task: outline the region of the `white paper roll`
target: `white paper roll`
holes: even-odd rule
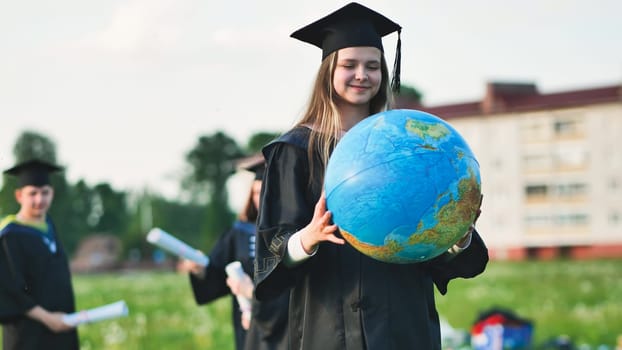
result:
[[[129,309],[125,301],[121,300],[110,304],[86,310],[79,311],[71,314],[67,314],[63,316],[63,322],[71,326],[77,326],[81,324],[96,322],[129,315]]]
[[[202,266],[207,266],[209,263],[209,258],[203,253],[171,235],[160,228],[152,228],[147,236],[147,241],[171,253],[183,258],[193,261]]]
[[[243,271],[241,263],[238,261],[234,261],[225,266],[225,270],[228,276],[235,280],[240,280],[246,273]],[[242,312],[242,317],[243,317],[250,321],[252,305],[251,300],[241,295],[237,295],[236,298],[240,307],[240,311]]]

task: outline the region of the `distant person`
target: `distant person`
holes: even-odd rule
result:
[[[284,293],[278,298],[261,304],[255,300],[252,304],[252,319],[245,319],[235,296],[240,296],[253,300],[254,285],[252,280],[255,254],[256,228],[255,222],[257,217],[260,193],[264,168],[264,157],[258,157],[247,165],[246,169],[255,173],[255,178],[252,183],[249,195],[244,208],[231,228],[222,234],[209,254],[209,265],[205,268],[193,262],[185,259],[180,262],[178,269],[185,272],[190,272],[190,280],[195,299],[198,304],[204,304],[226,295],[232,295],[232,304],[233,322],[235,333],[236,350],[268,350],[287,349],[286,339],[288,294]],[[238,280],[226,277],[225,267],[230,263],[239,260],[245,273],[244,278]]]
[[[17,165],[3,172],[18,177],[19,185],[15,192],[15,197],[20,206],[18,213],[4,218],[0,223],[0,299],[3,328],[3,349],[25,350],[56,349],[79,349],[79,343],[77,330],[63,322],[63,315],[75,312],[74,295],[69,266],[65,252],[51,218],[47,214],[53,199],[54,191],[50,183],[49,174],[62,169],[58,166],[38,160],[32,160]]]
[[[382,36],[398,31],[398,42],[393,87],[399,86],[400,26],[384,16],[357,3],[352,3],[293,33],[292,37],[322,48],[322,60],[306,112],[294,128],[262,149],[267,163],[263,186],[258,224],[257,254],[255,276],[255,296],[262,302],[291,289],[288,324],[290,348],[320,350],[365,349],[369,350],[404,349],[441,350],[440,321],[435,305],[434,283],[443,295],[451,278],[472,277],[484,271],[488,259],[487,249],[473,226],[449,251],[434,259],[423,263],[403,264],[384,263],[364,255],[345,242],[326,207],[323,185],[324,172],[331,152],[344,133],[360,121],[385,109],[390,95],[388,70],[383,52]]]

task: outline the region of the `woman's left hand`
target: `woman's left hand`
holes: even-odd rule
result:
[[[226,283],[231,290],[234,295],[238,296],[242,296],[248,299],[252,299],[254,288],[253,282],[250,277],[246,273],[240,278],[233,278],[229,277],[226,279]]]
[[[481,207],[483,199],[483,193],[480,198],[480,203],[473,222],[470,226],[470,227],[464,235],[456,244],[459,248],[465,248],[471,240],[471,236],[474,229],[475,229],[475,225],[481,213]]]

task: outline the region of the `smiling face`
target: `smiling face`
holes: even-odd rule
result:
[[[372,47],[349,47],[338,50],[338,54],[337,63],[333,75],[333,85],[335,90],[341,101],[353,105],[366,105],[378,93],[382,79],[381,62],[382,53],[378,48]]]
[[[15,191],[15,197],[20,206],[19,216],[24,219],[27,220],[39,221],[44,219],[46,214],[50,207],[53,197],[53,189],[50,185],[38,186],[27,185],[20,188]]]

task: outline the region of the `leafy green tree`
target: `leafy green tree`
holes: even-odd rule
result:
[[[271,141],[277,138],[281,133],[259,132],[252,135],[247,144],[247,151],[251,154],[258,152],[267,144]]]
[[[234,140],[223,132],[219,131],[211,135],[201,136],[195,146],[187,153],[186,158],[190,168],[189,173],[181,184],[185,190],[190,191],[194,203],[207,203],[207,208],[205,212],[205,218],[201,232],[206,241],[211,241],[231,224],[234,214],[231,210],[228,203],[228,194],[226,186],[227,179],[235,172],[235,160],[241,157],[245,154]]]
[[[54,200],[49,212],[53,219],[65,248],[69,254],[73,254],[78,245],[79,241],[88,235],[89,231],[89,227],[85,216],[81,216],[75,212],[73,205],[73,190],[70,184],[67,183],[64,177],[59,177],[51,180],[54,188]]]
[[[97,232],[104,232],[118,236],[125,232],[127,228],[129,219],[126,201],[126,194],[123,192],[117,192],[107,183],[100,183],[93,188],[92,207],[93,209],[90,214],[89,219],[93,219],[92,224],[93,230]],[[93,218],[97,217],[96,222]]]
[[[414,108],[422,106],[423,102],[423,95],[418,89],[414,87],[409,85],[404,84],[400,86],[400,91],[395,97],[394,108]]]
[[[34,131],[24,131],[17,139],[13,149],[13,153],[17,163],[33,159],[44,160],[55,164],[57,160],[56,153],[56,148],[55,144],[51,139],[44,135]]]
[[[98,217],[93,208],[93,191],[84,180],[80,179],[76,184],[71,187],[71,214],[68,219],[71,223],[71,227],[80,227],[76,231],[85,232],[90,232],[90,231]]]
[[[157,194],[145,192],[139,195],[130,207],[131,219],[128,225],[127,233],[122,239],[126,251],[133,250],[138,250],[142,257],[149,257],[155,248],[153,245],[147,244],[145,238],[148,231],[154,227],[158,227],[172,234],[178,238],[199,249],[207,249],[213,242],[207,240],[200,234],[206,216],[204,205],[193,203],[181,203],[169,200]]]
[[[0,190],[0,217],[16,213],[18,211],[19,207],[15,199],[14,192],[17,186],[17,181],[14,177],[3,174],[3,184]]]

